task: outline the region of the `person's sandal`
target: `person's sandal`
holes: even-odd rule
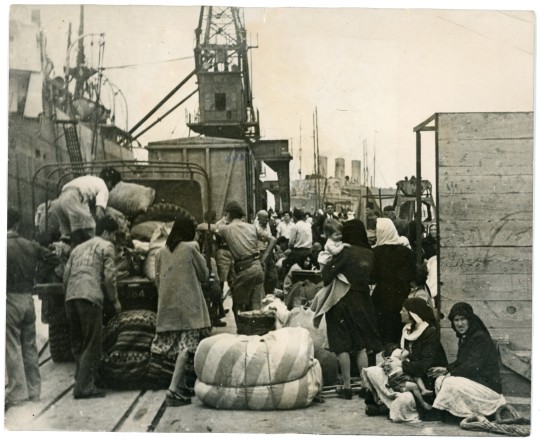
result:
[[[342,398],[347,400],[351,400],[352,398],[352,389],[350,388],[337,388],[336,386],[336,391],[337,397]]]
[[[191,404],[191,399],[188,397],[183,396],[179,393],[171,390],[169,389],[166,393],[166,402],[167,406],[176,407]]]
[[[187,387],[179,387],[178,389],[178,393],[186,397],[193,397],[196,395],[194,389]]]

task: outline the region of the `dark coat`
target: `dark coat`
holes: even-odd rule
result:
[[[481,384],[489,388],[498,393],[502,393],[502,388],[499,364],[499,357],[495,346],[489,334],[483,328],[477,327],[472,329],[460,338],[458,352],[456,361],[452,363],[448,366],[448,370],[452,376],[464,377]]]
[[[410,283],[415,277],[415,262],[413,252],[405,246],[397,245],[384,245],[374,248],[374,261],[373,280],[376,284],[372,297],[373,303],[377,316],[378,324],[382,339],[384,343],[399,343],[403,326],[401,321],[400,312],[404,301],[408,296],[411,290]]]
[[[333,258],[330,264],[325,265],[322,272],[322,277],[325,285],[329,285],[340,273],[344,275],[350,284],[350,288],[347,294],[326,314],[327,332],[330,350],[336,353],[358,351],[365,348],[376,353],[382,349],[374,310],[370,295],[369,282],[373,265],[373,254],[371,249],[354,245],[349,248],[345,248],[341,253]]]
[[[434,379],[428,377],[427,372],[429,368],[438,366],[445,367],[448,365],[447,358],[436,330],[430,326],[414,341],[406,341],[405,348],[410,351],[410,355],[408,359],[403,362],[402,367],[404,373],[414,377],[418,377],[423,379],[426,387],[433,389]]]

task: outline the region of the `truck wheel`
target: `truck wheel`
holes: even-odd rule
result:
[[[150,221],[172,222],[179,218],[192,217],[188,211],[181,207],[175,204],[165,203],[159,203],[151,206],[146,212],[139,215],[133,220],[132,224],[135,225],[143,222]]]
[[[62,362],[70,362],[75,360],[71,351],[69,331],[69,324],[65,315],[58,314],[49,318],[49,348],[53,362],[59,363]]]

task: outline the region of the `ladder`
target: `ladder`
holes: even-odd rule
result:
[[[61,122],[66,142],[67,151],[69,156],[70,161],[73,165],[72,168],[73,172],[76,176],[80,176],[84,175],[84,170],[81,164],[83,162],[78,135],[76,128],[76,122],[65,122],[63,121]]]

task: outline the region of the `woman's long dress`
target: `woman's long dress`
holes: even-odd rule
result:
[[[350,288],[346,295],[333,307],[326,314],[327,332],[330,351],[337,353],[358,351],[365,349],[378,353],[382,348],[374,310],[370,295],[369,283],[373,264],[373,255],[372,250],[354,245],[349,248],[346,248],[327,265],[323,268],[322,275],[325,286],[330,284],[339,273],[343,274],[350,284]]]
[[[374,262],[373,279],[376,284],[372,297],[381,338],[383,343],[395,343],[399,344],[403,325],[401,321],[400,312],[404,301],[409,295],[411,288],[410,284],[414,277],[414,253],[405,246],[397,245],[383,245],[374,249]]]

